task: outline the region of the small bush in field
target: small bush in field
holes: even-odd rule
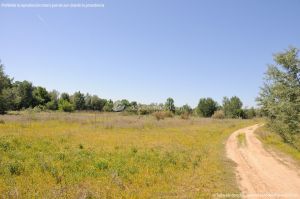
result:
[[[157,120],[161,120],[167,118],[168,117],[172,117],[175,115],[170,111],[156,111],[158,112],[154,112],[153,115]]]
[[[190,114],[188,112],[184,112],[180,115],[181,119],[185,119],[185,120],[189,119]]]
[[[156,112],[154,112],[153,115],[158,121],[164,119],[165,117],[165,116],[164,112],[160,111]]]
[[[212,118],[217,119],[224,119],[225,117],[225,115],[223,111],[222,110],[218,110],[217,112],[216,110],[212,116]]]
[[[169,111],[164,111],[165,118],[166,117],[173,117],[174,116],[173,112]]]
[[[151,111],[146,108],[141,108],[138,110],[138,114],[141,115],[146,115],[151,113]]]
[[[59,110],[66,112],[73,112],[74,110],[74,105],[69,102],[66,100],[60,100],[59,103]]]

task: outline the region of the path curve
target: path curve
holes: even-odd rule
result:
[[[236,171],[237,181],[244,198],[300,198],[300,178],[299,173],[291,163],[278,158],[272,153],[266,150],[265,149],[262,144],[257,138],[254,132],[260,125],[254,125],[234,132],[227,141],[226,148],[227,156],[236,163]],[[241,143],[237,136],[244,133],[245,135],[245,144],[241,144]]]

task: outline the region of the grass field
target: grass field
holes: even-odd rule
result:
[[[197,198],[201,197],[210,198],[215,193],[239,193],[232,170],[233,164],[225,158],[224,143],[229,134],[240,128],[253,124],[254,120],[220,120],[193,118],[186,120],[175,117],[158,121],[152,116],[123,116],[119,114],[97,113],[29,113],[21,112],[0,117],[0,192],[2,197],[7,198],[142,198]]]

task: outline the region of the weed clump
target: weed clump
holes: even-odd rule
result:
[[[183,119],[188,120],[190,115],[188,112],[185,112],[180,115],[181,119]]]
[[[134,154],[135,154],[139,151],[138,150],[136,147],[132,147],[134,148],[131,148],[131,152]]]
[[[17,176],[21,175],[24,171],[25,170],[23,166],[20,162],[12,162],[14,163],[10,163],[8,166],[9,171],[11,175],[17,175]]]
[[[5,152],[9,151],[11,147],[10,143],[8,142],[0,142],[0,148]]]
[[[98,168],[100,170],[107,170],[109,168],[108,161],[104,159],[101,160],[96,163],[96,168]]]

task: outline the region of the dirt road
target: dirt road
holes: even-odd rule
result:
[[[229,138],[226,145],[227,156],[236,163],[236,172],[237,180],[244,198],[300,198],[300,178],[299,171],[292,163],[270,151],[265,150],[261,142],[257,139],[253,131],[260,126],[256,125],[242,129],[241,129],[233,133]]]

